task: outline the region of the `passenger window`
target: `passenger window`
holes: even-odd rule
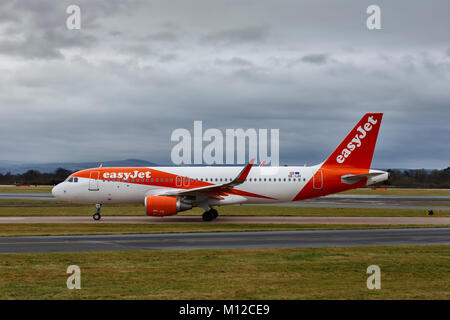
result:
[[[159,182],[159,179],[157,178],[154,180],[157,182]]]

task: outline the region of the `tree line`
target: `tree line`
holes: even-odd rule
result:
[[[412,170],[397,170],[395,169],[387,170],[389,173],[389,180],[382,182],[382,185],[400,187],[427,188],[450,188],[450,167],[447,168],[442,170],[426,170],[422,169]]]
[[[390,175],[390,179],[379,184],[382,186],[405,187],[426,188],[450,188],[450,167],[442,170],[426,170],[422,169],[414,170],[401,170],[393,169],[387,170]],[[55,185],[65,180],[73,172],[63,168],[58,168],[54,173],[42,173],[36,170],[30,170],[22,174],[13,174],[9,173],[3,174],[0,173],[0,184],[19,185]]]
[[[5,174],[0,174],[0,184],[7,185],[54,185],[59,183],[65,180],[69,175],[73,173],[72,171],[63,168],[59,168],[52,173],[42,173],[36,170],[29,170],[22,174],[12,174],[9,172]]]

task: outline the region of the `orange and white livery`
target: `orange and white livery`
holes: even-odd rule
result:
[[[147,216],[167,216],[196,207],[204,208],[203,220],[210,221],[219,216],[215,206],[239,204],[259,204],[282,203],[319,197],[369,185],[388,179],[388,172],[370,169],[377,138],[382,119],[383,113],[369,113],[364,116],[326,161],[314,166],[275,167],[253,166],[253,160],[244,167],[221,167],[217,166],[191,167],[102,167],[83,170],[73,173],[63,182],[54,187],[52,192],[55,197],[62,200],[80,203],[95,204],[97,209],[94,215],[95,220],[101,219],[100,209],[103,204],[144,203]]]

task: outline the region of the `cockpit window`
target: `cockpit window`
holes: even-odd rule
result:
[[[68,182],[73,182],[73,177],[72,177],[70,178],[69,178]]]
[[[77,181],[78,183],[78,178],[76,176],[74,179],[75,184]]]

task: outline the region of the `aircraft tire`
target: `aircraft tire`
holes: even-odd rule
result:
[[[208,222],[213,220],[214,218],[214,214],[209,211],[205,211],[202,216],[203,221]]]
[[[218,211],[216,209],[212,208],[209,210],[212,214],[213,215],[213,219],[216,219],[218,216]]]

